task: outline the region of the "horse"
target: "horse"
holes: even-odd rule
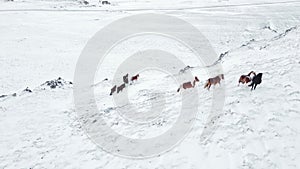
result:
[[[220,82],[223,78],[224,80],[224,75],[222,74],[219,75],[213,78],[209,78],[206,83],[204,87],[205,88],[207,88],[209,90],[211,86],[211,85],[222,84]]]
[[[190,82],[186,82],[179,86],[179,89],[178,87],[177,92],[179,92],[181,88],[185,89],[190,88],[194,88],[197,81],[198,83],[199,81],[199,80],[197,76],[195,76],[193,83],[193,84]]]
[[[118,93],[123,90],[126,86],[125,87],[125,83],[123,83],[123,84],[117,87],[117,93]]]
[[[117,86],[115,85],[111,90],[110,96],[111,95],[116,91]]]
[[[128,74],[127,74],[123,76],[123,82],[126,84],[128,84]]]
[[[131,82],[136,81],[137,81],[137,80],[139,76],[139,74],[136,75],[131,77]]]
[[[256,76],[256,73],[253,71],[252,71],[247,75],[241,75],[239,79],[239,83],[238,86],[241,82],[243,84],[247,83],[246,84],[250,82],[252,79],[251,74],[253,74],[253,76]]]
[[[251,84],[247,86],[251,87],[251,90],[255,90],[257,85],[260,84],[261,84],[262,80],[262,77],[263,73],[259,73],[258,75],[254,76]]]

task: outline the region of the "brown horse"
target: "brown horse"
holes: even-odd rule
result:
[[[195,78],[193,82],[193,84],[190,82],[183,83],[182,86],[181,84],[177,91],[178,93],[182,87],[184,89],[190,88],[194,88],[197,81],[198,83],[199,81],[199,80],[196,75]]]
[[[123,83],[123,84],[117,87],[117,93],[118,93],[123,90],[126,86],[125,87],[125,83]]]
[[[123,76],[123,82],[127,84],[128,84],[128,72],[127,74]]]
[[[132,82],[137,80],[139,76],[139,74],[136,75],[131,77],[131,80]]]
[[[239,83],[238,86],[241,82],[243,84],[247,83],[246,84],[250,82],[251,81],[252,81],[251,73],[252,74],[255,76],[256,76],[256,73],[253,71],[252,71],[247,75],[241,75],[239,79]]]
[[[211,86],[211,85],[222,84],[220,83],[223,78],[224,80],[224,75],[222,74],[219,75],[213,78],[209,78],[206,83],[204,87],[205,88],[207,88],[209,90]]]
[[[111,95],[116,91],[117,86],[115,85],[111,90],[110,96]]]

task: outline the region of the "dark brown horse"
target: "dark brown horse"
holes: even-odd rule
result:
[[[116,91],[117,86],[115,85],[111,90],[110,96],[111,95]]]
[[[117,87],[117,93],[118,93],[123,90],[126,86],[125,87],[125,83],[123,83],[123,84]]]
[[[239,79],[239,83],[238,86],[240,83],[245,84],[250,83],[248,82],[252,81],[251,73],[252,74],[255,76],[256,76],[256,73],[253,71],[252,71],[247,75],[241,75]]]
[[[196,75],[192,84],[192,82],[188,82],[184,83],[181,85],[180,86],[177,91],[178,93],[182,87],[184,89],[190,88],[194,88],[197,81],[198,83],[199,81],[199,80]]]
[[[127,74],[123,76],[123,82],[127,84],[128,84],[128,74]]]
[[[131,81],[134,82],[132,81],[137,81],[138,77],[139,79],[139,74],[136,75],[131,77]]]
[[[222,84],[220,83],[223,78],[224,80],[224,75],[222,74],[219,75],[213,78],[209,78],[206,83],[204,87],[205,88],[207,88],[209,90],[211,86],[211,85]]]

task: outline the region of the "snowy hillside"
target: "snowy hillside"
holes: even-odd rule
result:
[[[203,169],[298,169],[300,165],[300,76],[300,2],[293,1],[265,3],[261,0],[249,2],[242,0],[169,1],[123,0],[111,0],[111,5],[103,5],[97,1],[90,1],[87,6],[79,0],[60,1],[50,0],[16,0],[12,2],[0,1],[0,63],[2,70],[0,74],[0,168],[51,168],[152,169]],[[88,41],[97,31],[112,22],[124,17],[145,12],[160,13],[181,18],[194,25],[205,35],[220,58],[225,78],[221,86],[217,85],[209,91],[203,88],[208,76],[203,65],[193,60],[193,53],[180,44],[158,36],[134,37],[114,48],[104,61],[105,65],[98,70],[93,87],[99,112],[92,115],[104,118],[112,129],[123,135],[137,139],[154,137],[165,132],[174,125],[181,107],[181,93],[176,92],[178,85],[172,76],[183,76],[179,68],[176,75],[165,74],[153,69],[141,71],[139,80],[126,88],[130,100],[141,114],[130,114],[134,108],[127,105],[116,106],[109,94],[115,70],[125,57],[135,52],[151,48],[169,50],[183,59],[187,65],[191,66],[191,72],[199,77],[200,81],[194,89],[185,90],[186,93],[198,92],[199,96],[197,104],[190,100],[191,106],[198,105],[198,110],[196,120],[190,133],[177,145],[169,151],[151,158],[147,158],[138,160],[116,156],[99,148],[87,135],[84,130],[74,104],[74,76],[77,60]],[[203,141],[201,135],[213,98],[212,94],[224,89],[226,93],[223,111],[210,123],[216,123],[216,128],[209,139]],[[263,74],[262,82],[254,92],[246,85],[237,86],[240,75],[248,73],[253,70]],[[147,116],[148,123],[142,123],[145,118],[142,112],[147,112],[151,107],[151,101],[159,107],[163,104],[167,106],[161,113]],[[138,123],[133,124],[125,117],[135,116]],[[167,100],[162,100],[162,92]],[[119,110],[124,113],[117,116]]]

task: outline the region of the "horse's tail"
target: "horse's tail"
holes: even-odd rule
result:
[[[242,78],[241,76],[238,82],[238,87],[242,81],[241,78]]]

